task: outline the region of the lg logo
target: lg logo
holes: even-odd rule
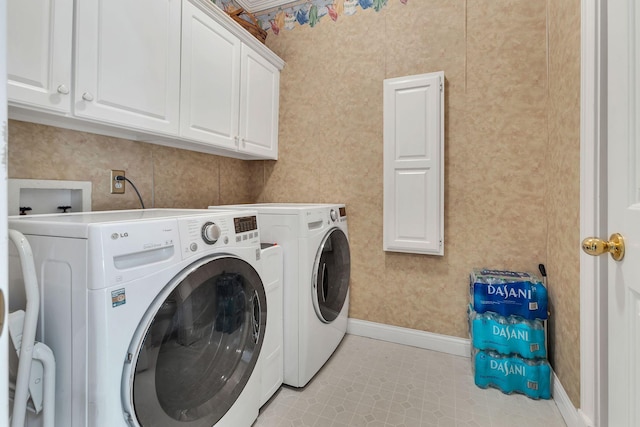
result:
[[[119,238],[124,238],[128,237],[128,233],[126,232],[124,233],[112,233],[111,238],[113,239],[111,240],[116,240]]]

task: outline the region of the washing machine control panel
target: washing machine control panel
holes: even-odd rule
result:
[[[244,216],[235,217],[234,220],[235,242],[238,243],[257,241],[259,244],[258,235],[257,215],[242,215]]]
[[[214,248],[255,244],[259,246],[259,238],[257,222],[257,215],[248,215],[244,213],[240,215],[227,213],[223,215],[197,216],[179,219],[179,225],[182,257],[187,258]]]
[[[236,234],[257,230],[257,216],[255,215],[250,216],[238,217],[234,218],[234,225]]]
[[[207,221],[202,227],[201,231],[201,235],[204,242],[210,245],[215,244],[220,237],[222,233],[220,226],[213,222]]]
[[[330,209],[329,214],[330,223],[335,223],[337,222],[342,223],[346,222],[346,208],[343,206],[338,206],[338,207]]]
[[[339,222],[341,223],[345,223],[347,219],[346,208],[347,207],[341,206],[339,208]]]
[[[233,232],[230,218],[223,216],[196,216],[192,217],[182,218],[178,219],[181,245],[181,252],[184,259],[214,247],[224,246],[230,242],[230,234]]]

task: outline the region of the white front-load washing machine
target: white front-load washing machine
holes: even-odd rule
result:
[[[267,204],[212,206],[211,209],[250,209],[258,211],[262,241],[276,243],[282,247],[284,252],[284,384],[296,387],[304,387],[328,360],[346,333],[349,303],[350,257],[346,209],[344,204]]]
[[[260,404],[260,352],[265,333],[267,311],[261,264],[260,234],[256,211],[239,211],[150,209],[143,210],[9,217],[9,228],[23,232],[32,246],[42,297],[37,339],[52,348],[56,358],[56,425],[68,427],[172,426],[189,427],[249,427],[257,417]],[[14,308],[20,308],[20,272],[14,255],[10,260],[10,286]]]
[[[283,360],[284,355],[283,342],[283,252],[281,246],[270,244],[262,244],[261,254],[263,270],[263,280],[266,296],[268,310],[267,315],[267,326],[260,357],[260,368],[262,372],[260,400],[260,406],[264,405],[279,389],[283,382],[284,365]]]

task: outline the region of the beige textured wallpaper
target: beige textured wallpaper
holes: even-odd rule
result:
[[[131,209],[139,208],[140,204],[133,188],[127,183],[124,195],[110,195],[110,169],[125,170],[126,176],[133,182],[140,192],[146,207],[195,208],[205,208],[213,204],[250,202],[255,198],[253,178],[261,175],[254,173],[255,165],[249,162],[138,142],[11,120],[9,124],[9,164],[8,168],[9,178],[92,181],[92,210]]]
[[[549,334],[554,368],[573,403],[579,408],[580,364],[579,352],[580,348],[580,312],[579,251],[581,238],[579,226],[580,194],[580,0],[558,2],[548,0],[549,12],[549,141],[547,155],[547,186],[548,247],[547,251],[549,286],[553,314],[549,323]]]
[[[267,37],[267,45],[287,62],[281,78],[280,152],[278,162],[264,162],[263,188],[257,199],[267,202],[343,202],[347,204],[352,255],[352,287],[350,317],[460,337],[467,337],[466,308],[468,297],[468,272],[476,266],[537,272],[537,265],[544,262],[551,273],[553,305],[567,309],[557,316],[555,359],[560,378],[575,404],[579,404],[579,356],[574,344],[578,340],[577,248],[567,257],[556,258],[547,228],[556,226],[575,240],[579,228],[577,199],[579,195],[578,167],[579,146],[575,144],[579,130],[576,88],[579,94],[579,71],[574,60],[579,54],[579,32],[572,33],[581,11],[575,0],[549,10],[546,2],[477,0],[428,0],[390,3],[381,12],[359,11],[356,15],[340,17],[336,23],[325,18],[314,28],[306,26]],[[382,249],[382,79],[444,70],[446,79],[445,172],[445,257],[384,253]],[[555,94],[555,110],[550,110],[548,56],[554,55],[555,72],[564,91]],[[563,45],[546,49],[551,25],[563,26],[565,21],[570,25],[548,41]],[[557,179],[566,167],[571,170],[562,183]],[[566,209],[565,197],[572,213],[564,217],[559,208]],[[546,16],[561,7],[551,24]],[[570,56],[570,64],[563,64],[565,54]]]

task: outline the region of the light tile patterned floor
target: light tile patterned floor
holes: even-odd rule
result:
[[[403,427],[426,426],[467,427],[566,427],[554,402],[545,400],[536,401],[521,395],[506,395],[495,389],[484,390],[475,386],[467,358],[351,335],[347,335],[331,359],[303,390],[284,387],[263,407],[253,427],[281,427],[306,426],[329,427],[379,427],[394,426]]]

